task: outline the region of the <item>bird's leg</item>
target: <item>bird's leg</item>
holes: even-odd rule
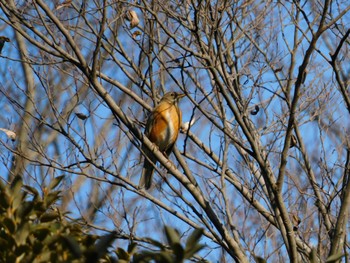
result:
[[[163,155],[168,159],[167,162],[170,162],[170,165],[173,166],[174,169],[176,169],[176,165],[169,159],[169,156],[167,152],[163,152]]]

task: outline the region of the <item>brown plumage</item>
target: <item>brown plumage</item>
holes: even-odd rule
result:
[[[159,150],[166,154],[167,156],[171,153],[178,136],[182,120],[182,114],[178,104],[179,100],[186,95],[174,92],[168,92],[163,97],[150,115],[146,123],[145,134],[154,144],[158,146]],[[141,177],[139,182],[139,186],[148,189],[151,187],[153,173],[154,171],[154,167],[152,163],[157,164],[157,159],[149,149],[144,145],[142,145],[142,149],[148,159],[145,156],[144,164]]]

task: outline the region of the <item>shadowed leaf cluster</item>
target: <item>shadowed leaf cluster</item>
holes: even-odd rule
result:
[[[49,185],[44,189],[42,197],[34,187],[23,185],[21,178],[17,177],[11,185],[7,186],[0,181],[0,248],[0,262],[81,262],[117,262],[122,263],[131,262],[135,263],[150,262],[160,262],[169,263],[181,262],[194,257],[196,253],[205,246],[198,242],[203,234],[203,229],[195,229],[188,238],[185,245],[181,245],[179,232],[172,228],[166,226],[164,230],[168,245],[163,244],[155,240],[149,238],[148,242],[160,250],[155,251],[145,250],[138,253],[137,243],[131,243],[126,251],[120,247],[115,250],[118,260],[110,256],[108,249],[116,237],[116,233],[100,236],[88,234],[78,223],[66,220],[61,212],[53,207],[60,197],[60,191],[56,189],[64,178],[62,175],[53,179]]]
[[[173,228],[165,226],[164,231],[168,245],[166,246],[158,241],[148,238],[149,243],[159,249],[155,251],[145,250],[139,253],[134,255],[131,262],[136,263],[156,262],[157,263],[179,263],[183,262],[187,259],[193,259],[193,258],[197,252],[204,248],[204,245],[200,244],[199,241],[203,234],[204,229],[195,229],[191,234],[186,241],[185,245],[181,244],[181,237],[179,232]],[[133,244],[129,246],[128,253],[121,249],[117,253],[119,259],[118,263],[123,263],[130,262],[131,256],[129,255],[135,252],[135,245]],[[206,262],[205,260],[199,259],[195,262]]]
[[[56,189],[64,177],[60,176],[53,179],[51,183],[44,189],[42,197],[34,187],[23,185],[21,178],[16,178],[10,186],[6,186],[0,180],[0,248],[0,262],[110,262],[114,260],[107,255],[107,249],[113,241],[115,236],[113,233],[109,235],[102,237],[86,234],[79,224],[66,221],[58,209],[53,209],[52,206],[60,197],[60,191]]]

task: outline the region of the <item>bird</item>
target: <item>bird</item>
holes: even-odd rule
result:
[[[167,156],[171,154],[174,145],[177,139],[182,121],[182,113],[178,105],[180,99],[186,95],[175,92],[166,92],[157,106],[153,110],[149,116],[146,125],[144,133],[150,141],[154,143],[159,149],[162,152]],[[152,152],[143,143],[142,150],[145,155],[144,163],[139,183],[139,187],[144,188],[147,190],[151,188],[154,166],[157,162],[157,159]]]

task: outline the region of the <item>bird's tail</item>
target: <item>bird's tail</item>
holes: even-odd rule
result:
[[[144,164],[141,177],[139,183],[139,187],[143,188],[144,186],[146,190],[150,189],[152,183],[152,179],[154,171],[154,167],[152,163],[145,159]]]

